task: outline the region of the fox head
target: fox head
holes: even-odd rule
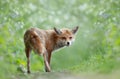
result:
[[[72,29],[65,29],[67,28],[63,29],[60,29],[54,28],[54,30],[56,34],[56,40],[57,48],[63,47],[66,46],[70,46],[75,39],[75,35],[78,30],[79,27],[78,26]]]

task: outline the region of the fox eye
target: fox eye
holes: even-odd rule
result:
[[[66,37],[62,37],[63,40],[66,40]]]
[[[69,39],[72,39],[72,37],[69,37]]]

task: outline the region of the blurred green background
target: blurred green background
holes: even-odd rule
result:
[[[33,27],[37,27],[43,29],[53,29],[53,27],[62,28],[70,28],[70,29],[76,26],[80,27],[76,37],[76,40],[72,46],[64,48],[59,51],[54,52],[52,56],[51,66],[53,72],[64,72],[79,73],[87,72],[90,73],[92,72],[97,73],[101,73],[105,74],[107,73],[111,73],[117,70],[120,70],[120,0],[0,0],[0,75],[1,79],[12,78],[12,79],[16,78],[16,75],[24,73],[26,70],[26,55],[25,57],[23,38],[24,33],[28,28]],[[44,72],[44,66],[42,57],[39,57],[39,56],[32,53],[31,58],[31,71],[33,72],[37,72],[39,73]]]

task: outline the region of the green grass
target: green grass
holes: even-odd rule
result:
[[[66,71],[72,73],[86,73],[86,72],[90,73],[92,72],[100,74],[109,74],[115,71],[120,69],[120,35],[120,4],[119,6],[120,2],[119,0],[1,0],[0,3],[0,69],[0,73],[1,79],[12,78],[12,79],[17,77],[15,76],[18,76],[22,78],[28,78],[22,73],[26,71],[26,59],[24,51],[23,35],[24,35],[25,30],[31,27],[37,27],[43,29],[53,29],[53,27],[62,28],[72,28],[75,26],[80,26],[79,30],[76,37],[76,40],[73,45],[67,48],[62,49],[59,51],[54,52],[52,56],[52,60],[51,64],[53,72],[64,72]],[[31,65],[33,73],[39,72],[44,72],[44,68],[43,59],[35,54],[33,53],[32,52],[31,61]]]

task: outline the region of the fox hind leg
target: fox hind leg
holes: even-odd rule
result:
[[[30,56],[31,48],[27,48],[26,46],[25,51],[27,59],[27,73],[30,73]]]

